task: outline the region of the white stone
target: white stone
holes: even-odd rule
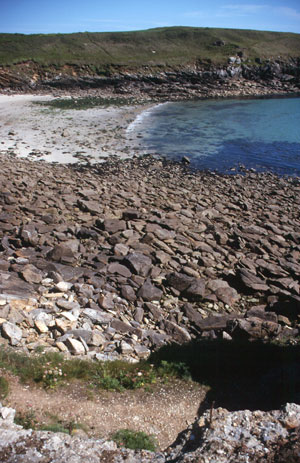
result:
[[[128,254],[129,250],[128,246],[125,245],[121,243],[119,243],[115,245],[114,249],[114,253],[117,255],[122,256],[126,256]]]
[[[59,281],[61,282],[58,282],[55,286],[56,289],[60,291],[65,292],[69,290],[70,290],[73,285],[74,284],[67,282],[63,281]]]
[[[144,346],[140,345],[136,345],[134,348],[136,354],[140,359],[144,359],[148,358],[151,352],[149,349]]]
[[[47,326],[44,322],[45,321],[40,320],[36,320],[35,323],[35,327],[40,334],[45,333],[48,331],[48,327]]]
[[[62,352],[68,352],[68,348],[67,347],[63,342],[59,341],[56,342],[56,347]]]
[[[81,342],[77,340],[72,338],[68,338],[65,342],[65,344],[70,352],[74,354],[75,355],[82,355],[86,353],[85,348]]]
[[[90,343],[93,346],[99,347],[99,346],[103,345],[106,341],[105,335],[104,337],[103,334],[97,330],[94,330],[92,333],[92,335]]]
[[[133,353],[133,349],[131,345],[124,341],[123,340],[120,344],[120,349],[123,355],[124,354],[129,354]]]
[[[73,322],[77,320],[77,318],[70,312],[65,312],[65,311],[60,314],[60,315],[64,317],[70,321]]]
[[[15,415],[16,411],[13,408],[3,407],[0,409],[1,417],[1,418],[7,422],[12,423],[14,422]]]
[[[12,323],[8,322],[4,322],[2,326],[2,336],[9,340],[10,344],[14,346],[18,344],[22,338],[22,330],[17,326]]]

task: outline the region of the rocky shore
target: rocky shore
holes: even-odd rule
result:
[[[16,92],[35,93],[50,92],[55,95],[69,94],[80,95],[101,95],[133,98],[137,101],[170,101],[197,98],[226,97],[236,96],[241,97],[265,95],[299,93],[300,86],[299,75],[300,62],[298,58],[257,59],[257,62],[249,62],[239,53],[228,57],[227,64],[219,65],[209,63],[209,60],[199,61],[184,66],[152,65],[135,67],[125,66],[112,66],[104,72],[96,72],[94,66],[70,64],[62,66],[54,65],[46,67],[32,61],[25,61],[8,66],[0,65],[0,92],[11,94]]]
[[[296,348],[299,340],[300,291],[299,286],[300,227],[299,206],[300,183],[298,178],[279,177],[273,174],[240,171],[230,176],[194,171],[187,165],[148,156],[122,160],[112,157],[100,164],[79,163],[62,165],[17,158],[12,152],[1,153],[0,237],[0,346],[24,352],[61,352],[68,357],[75,356],[96,360],[124,359],[133,362],[145,359],[166,345],[187,346],[197,340],[226,343],[235,350],[241,341],[251,344],[255,341],[289,350]],[[14,410],[2,407],[0,411],[0,459],[9,462],[84,461],[129,462],[215,462],[221,463],[292,462],[299,461],[299,405],[289,403],[280,411],[229,411],[216,407],[208,398],[208,406],[166,451],[157,453],[137,452],[117,447],[115,443],[99,439],[25,430],[13,423]],[[266,386],[276,382],[280,393],[282,376],[291,392],[286,396],[297,401],[298,365],[292,364],[292,381],[288,383],[291,373],[281,368],[267,372]],[[253,382],[246,384],[250,395],[259,394],[261,402],[266,402],[273,392],[253,388]],[[219,386],[226,395],[229,387],[221,381]],[[253,362],[260,363],[255,353]]]
[[[25,160],[1,155],[0,233],[1,245],[0,268],[0,341],[3,346],[10,346],[30,352],[42,347],[47,351],[64,352],[68,355],[78,355],[100,360],[122,358],[133,361],[145,358],[162,346],[174,342],[181,344],[197,339],[260,339],[285,344],[297,343],[299,336],[300,293],[299,286],[300,255],[299,200],[300,184],[298,178],[280,178],[274,175],[249,172],[228,176],[193,171],[181,164],[147,156],[128,160],[113,160],[93,166],[63,166]]]

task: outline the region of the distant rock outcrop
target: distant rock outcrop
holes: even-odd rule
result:
[[[57,93],[72,92],[78,95],[89,92],[89,94],[118,96],[152,101],[231,96],[243,96],[294,93],[299,92],[300,84],[300,58],[292,58],[284,60],[269,60],[259,63],[246,63],[238,55],[230,57],[228,64],[220,65],[209,64],[201,62],[183,66],[142,66],[133,68],[122,66],[111,71],[106,75],[98,75],[92,67],[75,65],[57,66],[48,69],[34,62],[23,63],[7,66],[0,66],[0,90],[7,91],[40,92],[44,91]]]

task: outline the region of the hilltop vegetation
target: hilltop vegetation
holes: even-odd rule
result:
[[[41,65],[93,65],[97,70],[111,66],[167,66],[177,66],[204,60],[208,60],[213,64],[221,64],[228,61],[228,56],[240,52],[245,59],[250,62],[258,58],[263,59],[280,57],[284,59],[291,57],[298,57],[300,48],[300,34],[231,29],[179,27],[160,28],[141,31],[102,33],[44,34],[27,35],[19,34],[0,34],[0,65],[5,66],[31,60]]]

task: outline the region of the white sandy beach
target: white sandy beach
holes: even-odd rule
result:
[[[62,110],[36,104],[34,102],[50,100],[53,96],[23,95],[0,95],[0,153],[10,152],[19,157],[25,157],[53,162],[66,163],[100,161],[111,155],[116,155],[121,158],[129,157],[139,152],[137,138],[134,138],[132,131],[127,131],[128,127],[145,108],[141,106],[136,106],[97,108],[82,110]]]

